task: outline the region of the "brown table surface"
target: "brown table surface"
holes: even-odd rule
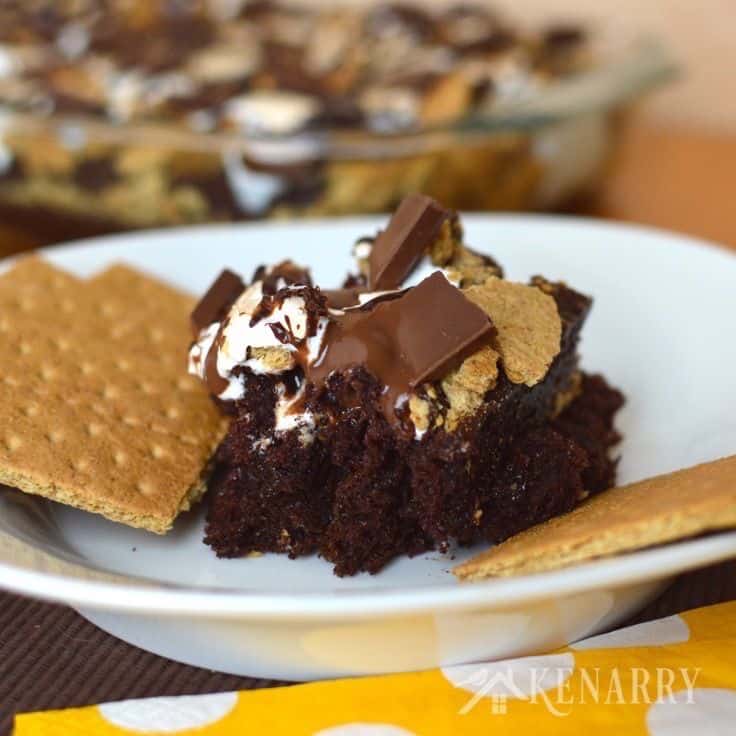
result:
[[[0,594],[0,736],[8,733],[14,712],[75,706],[122,699],[161,695],[205,693],[270,686],[277,682],[237,677],[181,665],[145,652],[108,636],[68,608],[41,603],[6,594]],[[736,185],[736,137],[715,136],[665,129],[639,127],[628,130],[622,155],[601,196],[585,210],[587,214],[655,225],[717,240],[736,250],[736,210],[732,200]],[[648,620],[698,606],[736,599],[736,560],[679,577],[661,597],[638,614],[631,623]],[[0,228],[0,242],[22,237]]]

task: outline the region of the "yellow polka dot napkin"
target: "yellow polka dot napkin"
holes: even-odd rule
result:
[[[203,736],[240,736],[246,734],[268,734],[274,736],[427,736],[450,734],[536,736],[540,734],[593,733],[597,736],[649,734],[653,736],[722,736],[736,733],[736,601],[696,610],[587,639],[546,655],[444,668],[433,671],[312,683],[298,686],[213,695],[158,698],[107,704],[79,709],[20,715],[16,719],[16,736],[115,736],[138,734],[195,734]]]

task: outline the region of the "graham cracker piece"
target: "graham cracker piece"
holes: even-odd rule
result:
[[[167,531],[180,511],[186,509],[203,494],[207,463],[225,431],[224,423],[199,381],[187,375],[183,347],[190,341],[188,315],[194,300],[180,292],[128,267],[117,266],[89,281],[79,280],[37,259],[25,259],[0,277],[0,329],[4,349],[0,358],[0,483],[161,534]]]
[[[9,315],[13,313],[13,319],[21,319],[24,323],[35,322],[38,314],[39,302],[44,305],[49,294],[62,293],[79,285],[82,281],[72,275],[56,268],[34,255],[19,258],[12,267],[13,290],[5,289],[0,290],[0,320],[4,323],[9,321]],[[70,303],[63,303],[58,318],[71,314]],[[5,279],[10,270],[0,273],[0,278]]]
[[[295,366],[296,360],[293,353],[284,348],[276,347],[265,347],[260,348],[251,348],[250,355],[254,358],[260,361],[267,369],[277,373],[284,372],[291,369]]]
[[[442,392],[446,401],[441,401],[434,388],[429,384],[424,384],[423,395],[411,394],[409,401],[410,417],[416,429],[423,432],[433,427],[443,426],[449,432],[455,431],[463,419],[475,413],[481,406],[487,393],[495,387],[498,377],[498,369],[499,354],[489,346],[485,346],[464,360],[462,364],[444,377],[441,382]]]
[[[432,404],[427,400],[412,393],[409,399],[409,406],[410,416],[416,430],[424,432],[430,428],[432,416]]]
[[[190,338],[189,315],[196,302],[193,298],[158,280],[124,264],[116,264],[89,280],[85,291],[88,300],[97,304],[107,318],[106,322],[114,326],[113,338],[118,339],[132,340],[138,345],[149,342],[161,348],[168,348],[181,363],[182,357],[182,343],[176,344],[181,335],[181,325],[185,325],[188,331],[184,346]],[[126,313],[125,323],[120,322],[114,317]]]
[[[536,287],[491,277],[484,284],[472,286],[464,290],[464,294],[488,314],[497,332],[493,346],[500,353],[505,374],[514,383],[533,386],[544,378],[552,362],[559,352],[562,328],[561,320],[555,300]]]
[[[464,289],[473,285],[482,285],[493,276],[502,277],[502,272],[499,266],[492,260],[474,251],[456,240],[453,250],[438,250],[436,245],[430,254],[432,262],[443,267],[449,279]]]
[[[421,120],[426,125],[438,125],[458,119],[469,107],[472,97],[472,85],[466,75],[460,72],[456,72],[451,74],[447,74],[425,95],[421,105]]]
[[[455,256],[458,250],[462,248],[461,240],[462,232],[456,222],[451,219],[443,221],[441,226],[439,235],[429,249],[429,257],[431,262],[436,265],[443,266],[447,265]]]
[[[442,388],[449,403],[445,426],[448,431],[453,431],[464,417],[471,415],[481,406],[487,392],[495,387],[498,377],[498,370],[499,353],[489,346],[485,346],[467,358],[458,368],[447,375],[442,381]]]
[[[455,568],[452,572],[462,580],[478,580],[489,577],[529,574],[566,567],[577,563],[661,544],[716,530],[736,527],[736,455],[606,491],[591,498],[571,512],[531,528]]]

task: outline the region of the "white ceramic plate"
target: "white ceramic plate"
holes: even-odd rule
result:
[[[586,636],[622,619],[655,594],[672,574],[736,555],[736,533],[713,536],[542,575],[474,584],[457,584],[448,569],[477,550],[458,552],[453,559],[437,554],[398,560],[378,575],[339,579],[333,576],[330,565],[315,557],[292,561],[274,554],[255,559],[219,561],[202,542],[202,510],[183,516],[170,536],[160,538],[15,492],[0,491],[0,585],[10,590],[68,603],[110,633],[152,651],[188,663],[239,674],[298,679],[414,669],[535,652]],[[540,273],[594,295],[596,304],[581,345],[586,369],[603,371],[629,398],[618,423],[625,436],[619,480],[629,481],[735,452],[736,341],[731,339],[736,308],[736,259],[725,252],[685,238],[644,229],[562,218],[469,216],[465,219],[468,243],[497,257],[514,280]],[[359,235],[376,230],[380,219],[353,219],[328,222],[205,227],[107,238],[48,251],[53,262],[85,276],[115,261],[125,260],[197,293],[202,291],[224,265],[250,273],[256,265],[289,257],[311,265],[319,283],[337,284],[349,266],[349,246]]]

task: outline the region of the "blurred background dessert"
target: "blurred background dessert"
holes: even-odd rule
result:
[[[591,192],[608,170],[625,115],[642,95],[673,75],[672,58],[655,38],[585,22],[553,9],[530,22],[521,4],[508,14],[486,4],[289,4],[260,0],[77,0],[0,3],[0,222],[15,233],[15,248],[124,229],[261,218],[390,211],[407,192],[422,191],[464,210],[518,210],[560,208]]]

